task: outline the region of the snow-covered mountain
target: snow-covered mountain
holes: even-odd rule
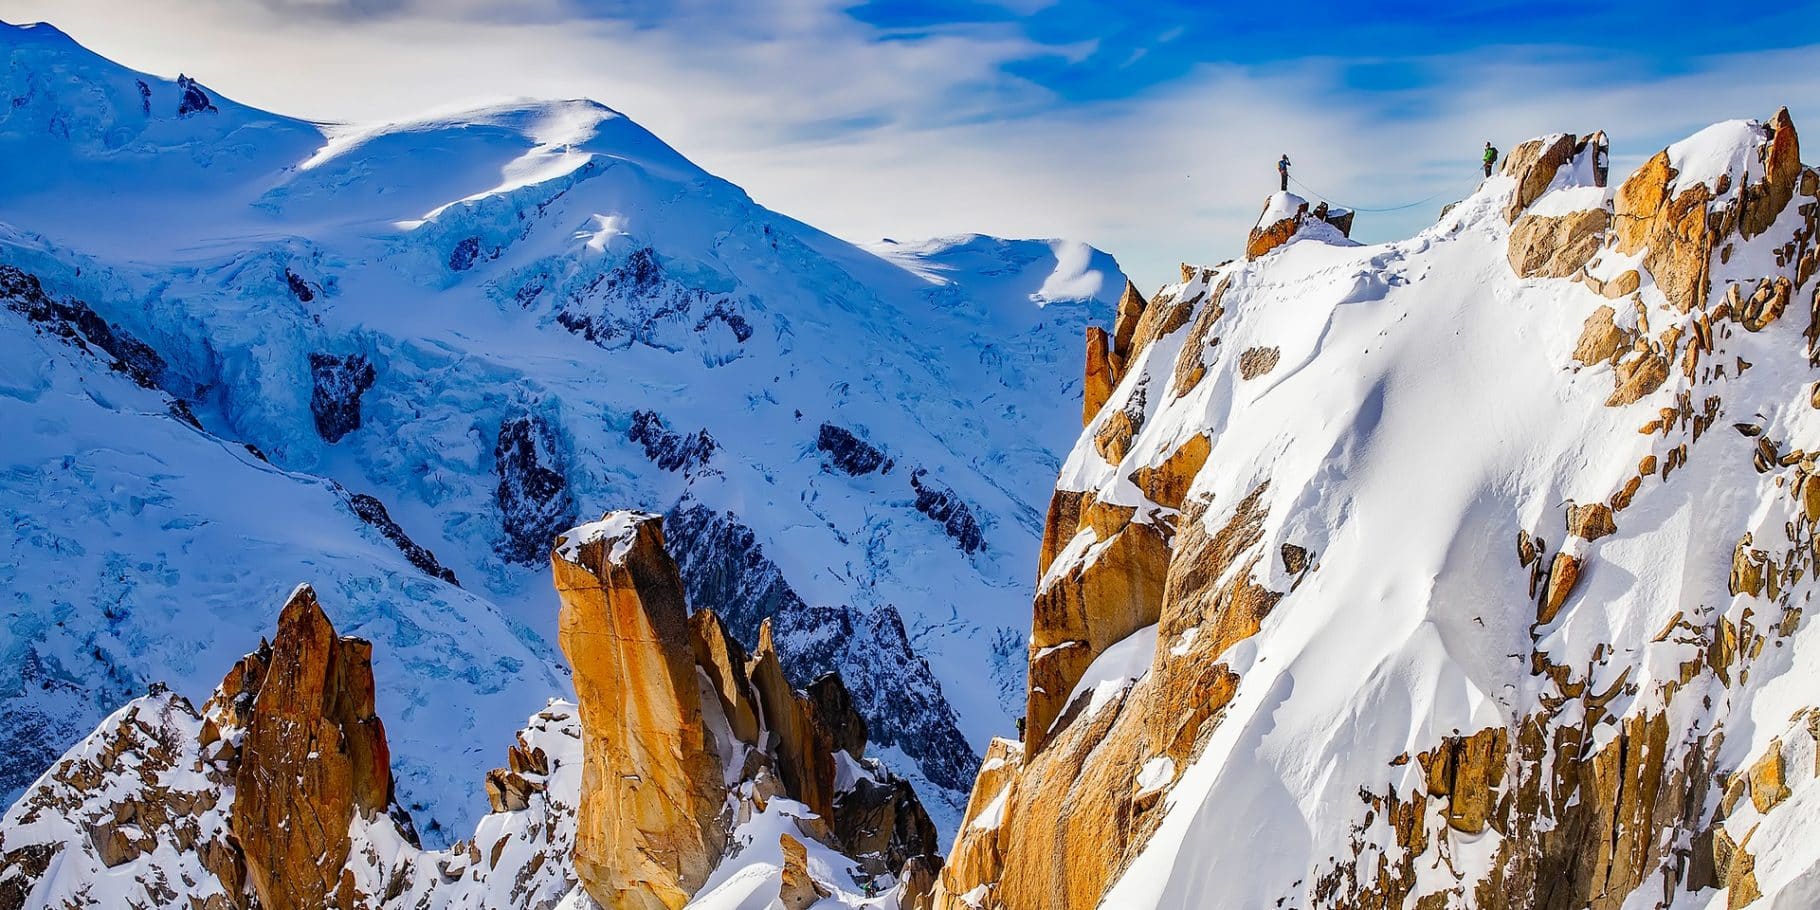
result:
[[[0,564],[6,599],[0,645],[0,790],[9,800],[95,725],[157,680],[198,702],[270,626],[270,606],[300,581],[315,585],[341,631],[373,640],[400,801],[432,845],[473,830],[475,784],[522,721],[568,687],[545,565],[553,534],[614,507],[661,511],[693,607],[713,607],[748,648],[769,617],[786,667],[799,683],[842,669],[878,749],[915,780],[933,814],[950,831],[984,744],[1022,712],[1026,620],[1047,484],[1077,424],[1082,331],[1126,286],[1111,257],[1080,244],[971,237],[861,249],[761,207],[612,110],[588,101],[532,103],[370,129],[308,123],[240,106],[193,81],[138,74],[93,55],[48,25],[0,28],[0,419],[12,430],[0,451],[0,507],[14,531]]]
[[[1245,259],[1198,270],[1120,314],[1111,334],[1089,329],[1089,422],[1058,477],[1035,603],[1026,735],[993,743],[937,894],[943,910],[1067,908],[1801,908],[1820,906],[1820,624],[1813,617],[1820,498],[1820,172],[1803,164],[1787,110],[1768,121],[1721,122],[1671,146],[1610,187],[1596,165],[1603,136],[1553,135],[1522,144],[1498,174],[1413,239],[1362,247],[1294,199],[1272,198]]]

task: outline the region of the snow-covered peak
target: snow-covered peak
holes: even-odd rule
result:
[[[1305,198],[1287,191],[1278,191],[1267,197],[1264,207],[1257,221],[1253,226],[1253,230],[1264,230],[1284,220],[1293,218],[1306,210],[1309,204]]]
[[[1080,242],[1057,240],[1008,240],[974,234],[912,242],[881,241],[866,248],[917,274],[946,285],[985,281],[997,286],[990,297],[1006,301],[1009,313],[995,314],[1030,321],[1037,317],[1029,308],[1015,305],[1020,300],[1043,306],[1053,303],[1115,303],[1121,286],[1119,269],[1109,255]]]
[[[1766,137],[1764,122],[1757,120],[1736,119],[1715,123],[1667,147],[1669,165],[1677,172],[1670,186],[1675,192],[1701,183],[1718,194],[1722,181],[1728,189],[1762,178],[1764,172],[1762,155],[1757,154]]]

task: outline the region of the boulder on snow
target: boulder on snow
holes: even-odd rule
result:
[[[1507,254],[1512,270],[1521,277],[1567,278],[1577,274],[1602,246],[1611,217],[1602,207],[1558,216],[1522,214],[1512,227]]]
[[[781,871],[779,901],[785,910],[805,910],[831,894],[827,888],[812,878],[807,867],[807,849],[799,840],[786,833],[779,837],[784,863]]]

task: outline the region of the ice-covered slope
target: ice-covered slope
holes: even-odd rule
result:
[[[215,667],[258,642],[264,604],[300,580],[334,591],[343,626],[400,657],[381,666],[381,709],[394,725],[401,794],[431,838],[470,827],[468,792],[497,743],[547,696],[564,671],[550,638],[555,609],[540,571],[551,534],[612,506],[672,512],[672,542],[696,606],[714,606],[744,635],[775,614],[785,661],[799,677],[845,666],[882,749],[951,795],[967,786],[980,745],[1019,712],[1024,621],[1044,487],[1075,424],[1080,331],[1124,286],[1110,257],[1075,243],[967,238],[865,251],[763,208],[613,111],[588,101],[524,104],[448,119],[361,129],[310,124],[246,108],[192,83],[131,72],[92,55],[47,25],[0,28],[0,261],[53,307],[8,294],[6,420],[19,431],[0,466],[0,505],[12,519],[0,715],[22,745],[5,756],[0,790],[14,792],[130,694],[158,678],[199,699]],[[96,331],[152,356],[137,383],[112,375]]]
[[[1820,638],[1811,614],[1820,495],[1820,397],[1814,396],[1820,174],[1803,166],[1786,111],[1773,120],[1721,123],[1665,150],[1617,188],[1597,185],[1591,144],[1567,135],[1526,142],[1500,174],[1414,239],[1362,248],[1300,238],[1254,258],[1186,272],[1106,345],[1117,384],[1063,467],[1050,517],[1032,639],[1031,720],[1022,743],[995,743],[944,878],[943,908],[1456,907],[1809,907],[1820,897],[1815,741],[1820,731]],[[1149,655],[1134,671],[1130,642]]]

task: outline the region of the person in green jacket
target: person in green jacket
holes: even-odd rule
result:
[[[1483,169],[1485,177],[1489,178],[1492,174],[1494,166],[1498,158],[1499,154],[1498,150],[1488,141],[1485,146],[1483,154]]]

